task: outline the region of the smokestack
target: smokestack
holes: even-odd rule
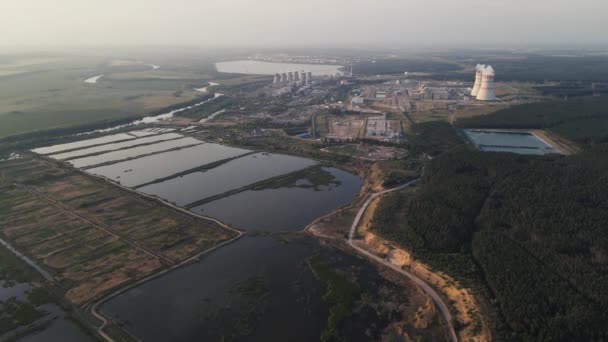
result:
[[[475,83],[471,92],[471,96],[477,97],[482,81],[482,71],[485,66],[486,65],[477,64],[476,69],[476,74]]]
[[[481,85],[479,91],[477,95],[477,100],[484,101],[493,101],[497,99],[494,93],[494,75],[495,77],[494,69],[490,66],[486,66],[482,72],[482,80]]]
[[[282,83],[286,83],[287,81],[287,75],[286,73],[282,73],[281,75],[280,82]]]

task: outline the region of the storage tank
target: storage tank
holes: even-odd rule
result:
[[[495,75],[494,70],[490,65],[484,68],[482,75],[482,80],[480,88],[476,98],[481,101],[492,101],[497,100],[494,91],[494,79]]]

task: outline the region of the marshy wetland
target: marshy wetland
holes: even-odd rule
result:
[[[374,266],[301,232],[308,223],[355,200],[363,184],[361,177],[327,163],[306,158],[251,150],[198,140],[183,132],[141,130],[101,136],[78,136],[76,141],[36,148],[17,159],[0,163],[2,220],[12,224],[0,232],[14,245],[25,252],[63,286],[63,296],[73,305],[91,308],[114,323],[107,330],[117,333],[117,327],[145,341],[239,340],[244,341],[287,339],[297,341],[347,339],[353,341],[376,339],[391,333],[391,322],[404,320],[416,294],[396,283],[386,280]],[[154,147],[187,139],[197,144],[166,149]],[[76,164],[81,158],[92,162]],[[42,215],[34,224],[33,217]]]

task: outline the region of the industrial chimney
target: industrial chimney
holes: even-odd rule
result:
[[[476,74],[475,83],[471,92],[471,96],[476,97],[478,94],[482,81],[482,71],[485,66],[480,64],[477,64],[476,69]]]
[[[482,80],[481,85],[479,91],[477,95],[477,100],[484,101],[493,101],[497,99],[494,92],[494,78],[495,74],[493,68],[490,66],[486,66],[482,72]]]

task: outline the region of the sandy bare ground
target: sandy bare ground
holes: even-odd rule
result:
[[[532,130],[531,132],[543,140],[550,144],[555,148],[565,155],[570,155],[575,154],[581,152],[581,148],[577,144],[554,133],[549,131],[543,130]]]
[[[491,341],[491,334],[489,330],[489,323],[483,320],[477,301],[471,290],[460,285],[457,281],[446,274],[438,271],[434,271],[427,265],[413,257],[411,253],[403,248],[398,247],[393,243],[378,236],[370,231],[374,212],[382,198],[378,197],[371,201],[361,220],[358,232],[363,238],[359,246],[380,255],[384,255],[391,264],[407,270],[439,291],[443,296],[449,300],[450,306],[455,311],[455,317],[465,328],[458,331],[458,339],[462,341]],[[475,324],[481,324],[480,333],[475,332]]]

